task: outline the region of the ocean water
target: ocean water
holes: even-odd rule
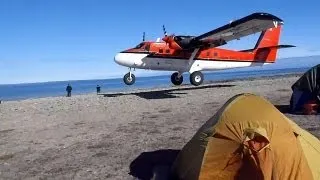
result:
[[[54,82],[36,83],[20,84],[4,85],[0,85],[0,100],[4,101],[15,100],[20,100],[32,98],[63,96],[67,95],[65,89],[69,82],[73,88],[72,93],[73,95],[78,94],[82,94],[95,93],[97,84],[101,86],[101,92],[105,93],[121,91],[129,91],[138,89],[157,88],[168,87],[172,86],[170,79],[170,75],[160,75],[162,76],[144,77],[136,77],[136,82],[133,86],[128,86],[124,84],[122,78],[115,79],[93,80],[64,81]],[[204,83],[207,81],[216,81],[237,79],[241,79],[253,77],[257,77],[277,75],[286,74],[297,73],[301,73],[306,71],[310,68],[289,68],[285,69],[262,70],[258,71],[228,71],[204,72]],[[189,84],[189,74],[185,72],[184,77],[184,84]]]

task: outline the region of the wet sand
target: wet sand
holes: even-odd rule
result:
[[[222,106],[228,99],[239,93],[253,93],[267,98],[290,118],[316,136],[320,138],[320,116],[294,115],[287,113],[291,92],[291,86],[301,75],[286,75],[281,76],[213,83],[198,87],[186,86],[148,91],[99,95],[80,95],[69,98],[65,97],[56,97],[5,102],[0,105],[0,179],[134,179],[128,174],[130,163],[142,153],[160,150],[174,149],[179,150],[193,135],[204,122],[214,115],[218,108]]]

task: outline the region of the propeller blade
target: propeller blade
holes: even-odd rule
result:
[[[142,40],[144,43],[145,39],[145,32],[143,32],[143,40]]]
[[[163,31],[165,36],[167,36],[167,34],[164,24],[163,26]]]

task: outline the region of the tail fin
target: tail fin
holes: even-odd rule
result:
[[[272,46],[277,46],[279,43],[280,36],[281,30],[281,26],[279,25],[278,27],[270,28],[262,32],[256,44],[254,49],[262,48]]]
[[[280,36],[281,30],[281,24],[276,27],[267,29],[267,30],[262,31],[260,36],[254,48],[254,49],[243,50],[242,52],[253,52],[254,54],[254,60],[258,62],[262,62],[271,63],[275,62],[276,60],[278,49],[283,48],[285,48],[296,47],[292,45],[279,45]]]
[[[285,48],[295,47],[296,46],[288,45],[279,45],[280,36],[281,30],[281,24],[277,27],[271,28],[264,31],[263,30],[261,34],[254,49],[254,60],[259,61],[271,63],[275,62],[277,57],[278,49]]]
[[[262,32],[256,44],[253,53],[254,51],[254,59],[257,61],[271,62],[275,62],[278,49],[282,46],[278,46],[280,37],[281,28],[280,24],[278,27],[271,28],[266,30]]]

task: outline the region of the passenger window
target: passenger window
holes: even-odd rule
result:
[[[218,56],[218,53],[216,52],[214,52],[214,56]]]
[[[166,49],[166,53],[170,53],[170,50],[168,49]]]
[[[206,56],[210,56],[210,52],[208,52],[207,51]]]
[[[159,53],[163,53],[163,49],[159,49]]]

